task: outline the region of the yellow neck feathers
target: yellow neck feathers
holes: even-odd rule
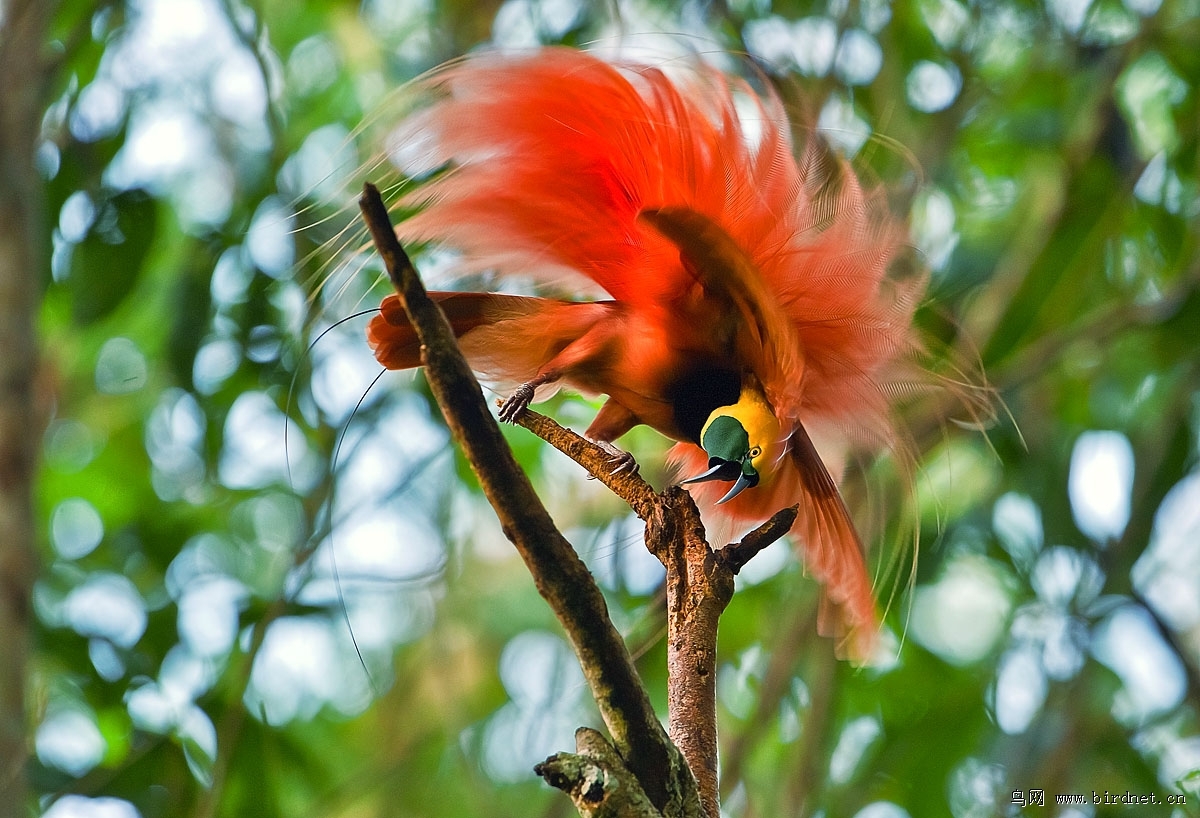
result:
[[[701,432],[702,441],[715,420],[720,417],[728,417],[737,421],[745,432],[749,442],[748,460],[751,466],[765,478],[771,474],[783,448],[780,425],[771,407],[757,383],[744,383],[737,403],[714,410]]]

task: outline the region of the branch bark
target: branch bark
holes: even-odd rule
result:
[[[572,799],[581,818],[657,818],[661,815],[647,797],[636,776],[631,773],[610,743],[599,732],[581,727],[576,733],[577,753],[557,753],[535,767],[534,771],[552,786],[565,792]]]
[[[556,754],[536,769],[539,775],[571,796],[581,816],[719,816],[715,695],[717,626],[720,615],[732,597],[735,573],[756,553],[785,534],[794,522],[797,508],[785,509],[740,543],[718,552],[709,547],[698,509],[687,492],[674,486],[659,495],[635,473],[612,474],[610,454],[546,417],[527,410],[515,421],[574,459],[621,498],[646,522],[646,544],[667,570],[669,735],[662,727],[620,635],[611,622],[603,595],[569,543],[561,536],[510,452],[442,313],[426,293],[413,266],[396,239],[387,211],[375,187],[367,184],[359,204],[395,288],[422,344],[422,360],[431,389],[499,518],[506,536],[513,542],[572,643],[613,742],[583,728],[577,735],[577,754]]]
[[[41,54],[54,3],[43,0],[15,0],[6,4],[0,24],[0,75],[7,80],[0,112],[0,348],[5,352],[0,358],[0,817],[27,815],[27,735],[25,687],[31,623],[31,597],[36,568],[32,499],[32,485],[40,428],[35,398],[37,347],[34,328],[37,303],[35,280],[43,265],[38,249],[41,202],[33,155],[43,110],[46,70]]]

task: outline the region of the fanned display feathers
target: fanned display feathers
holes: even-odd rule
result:
[[[729,484],[715,481],[690,485],[714,536],[735,534],[798,502],[801,512],[792,533],[808,570],[825,588],[822,625],[855,658],[868,656],[879,626],[860,541],[836,485],[843,466],[832,457],[848,443],[887,446],[895,443],[889,385],[906,378],[916,344],[910,324],[925,282],[888,276],[907,233],[845,163],[814,137],[797,150],[780,100],[696,62],[666,70],[638,65],[613,65],[579,50],[547,49],[524,55],[482,54],[438,71],[425,82],[434,102],[405,121],[395,140],[409,170],[436,172],[404,202],[420,210],[396,229],[402,243],[434,242],[458,251],[460,273],[486,272],[540,283],[558,294],[574,290],[590,302],[484,293],[436,293],[472,365],[485,377],[508,384],[562,385],[610,397],[587,434],[608,443],[638,423],[649,425],[677,441],[669,456],[680,478],[703,472],[711,463],[699,437],[713,409],[737,402],[746,389],[761,390],[774,415],[759,484],[718,505]],[[369,340],[380,362],[393,369],[420,365],[415,338],[393,296],[369,327]]]

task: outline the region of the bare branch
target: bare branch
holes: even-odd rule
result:
[[[662,561],[667,572],[669,738],[657,719],[623,642],[612,625],[603,596],[572,547],[558,531],[505,442],[444,316],[428,295],[395,235],[378,190],[367,184],[359,204],[403,306],[418,335],[427,378],[454,437],[462,447],[508,537],[518,549],[538,587],[567,632],[623,764],[614,763],[605,741],[590,730],[579,733],[580,754],[559,754],[538,767],[539,774],[572,796],[581,815],[643,815],[622,771],[628,769],[654,808],[666,816],[719,816],[715,688],[717,627],[720,615],[732,597],[735,574],[758,552],[788,532],[799,509],[785,509],[730,548],[718,552],[709,547],[700,515],[690,495],[676,485],[659,494],[635,473],[612,474],[611,454],[544,416],[527,410],[513,420],[575,460],[630,505],[646,525],[646,547]]]
[[[730,571],[735,575],[757,554],[787,534],[798,516],[799,506],[795,505],[778,512],[760,526],[747,534],[740,542],[730,545],[718,552],[718,556]]]
[[[719,560],[706,541],[698,509],[687,492],[675,485],[663,493],[659,515],[647,522],[647,546],[665,563],[667,599],[668,732],[694,773],[707,814],[719,817],[719,797],[717,771],[718,751],[716,717],[716,649],[719,617],[732,597],[734,585],[732,572]]]
[[[626,472],[613,475],[610,462],[612,455],[574,432],[561,426],[554,420],[527,409],[514,422],[530,431],[574,460],[628,504],[642,520],[647,520],[660,500],[652,488],[640,476]]]

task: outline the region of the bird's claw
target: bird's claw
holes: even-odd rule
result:
[[[503,422],[514,423],[526,410],[534,398],[535,387],[528,382],[519,386],[502,404],[499,411],[499,419]]]
[[[632,454],[627,452],[623,452],[620,456],[614,457],[610,462],[614,464],[612,474],[616,475],[626,471],[631,476],[638,475],[640,468]]]
[[[640,467],[631,453],[620,449],[607,442],[601,441],[592,441],[610,456],[610,462],[612,466],[611,475],[617,475],[626,472],[631,476],[636,476],[639,472]]]

